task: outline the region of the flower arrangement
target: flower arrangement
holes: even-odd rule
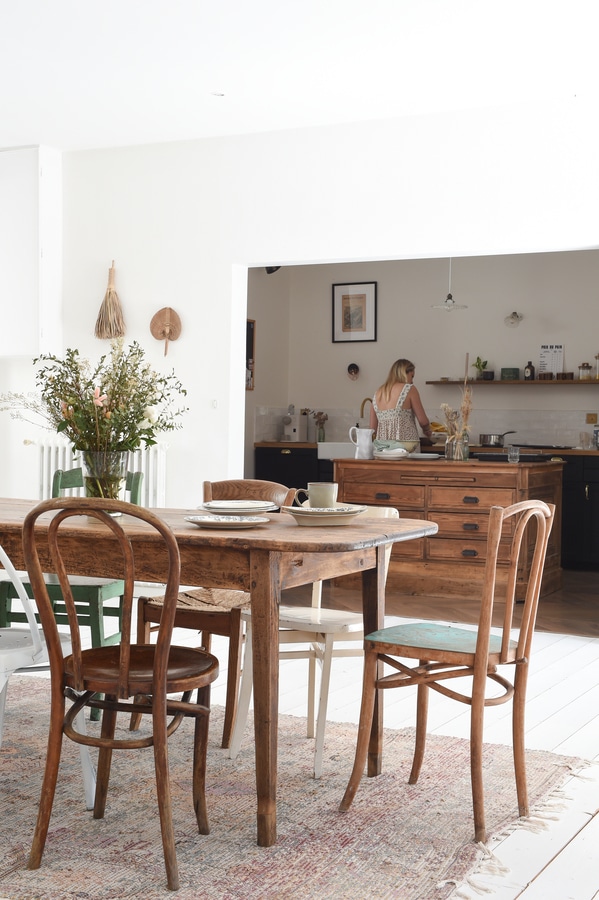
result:
[[[145,360],[145,352],[136,341],[125,349],[121,339],[112,341],[110,353],[102,356],[95,367],[80,355],[78,350],[68,349],[63,359],[48,353],[33,360],[35,366],[41,364],[35,376],[40,396],[10,393],[0,396],[0,410],[9,410],[14,418],[31,421],[64,435],[72,444],[74,450],[103,452],[128,451],[155,444],[157,432],[173,430],[181,427],[177,420],[187,409],[182,403],[186,392],[174,373],[163,375],[156,372]]]
[[[463,460],[468,458],[467,442],[470,429],[469,421],[472,410],[472,391],[466,379],[462,391],[462,399],[459,410],[455,410],[446,403],[441,404],[441,408],[444,414],[448,436],[446,443],[446,457]]]

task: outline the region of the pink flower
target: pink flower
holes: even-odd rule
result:
[[[93,401],[94,405],[99,406],[97,407],[102,407],[103,403],[107,398],[107,394],[100,395],[100,388],[96,387],[94,391]]]

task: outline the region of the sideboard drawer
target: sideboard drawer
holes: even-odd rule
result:
[[[492,506],[498,506],[505,507],[511,505],[514,501],[514,492],[511,488],[463,487],[430,486],[429,491],[429,510],[440,509],[458,509],[487,510]]]
[[[421,485],[401,485],[374,483],[346,483],[343,492],[343,502],[383,506],[394,506],[400,510],[400,514],[403,509],[423,509],[425,502],[425,487]]]
[[[486,541],[465,538],[461,539],[454,538],[446,539],[436,537],[427,539],[427,558],[433,560],[464,560],[472,562],[484,562],[486,558]],[[499,560],[505,560],[509,558],[510,542],[501,542],[499,552]]]

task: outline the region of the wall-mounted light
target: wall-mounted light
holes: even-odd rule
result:
[[[347,370],[349,378],[354,381],[358,379],[359,375],[359,366],[354,363],[349,365]]]
[[[513,311],[512,313],[504,318],[504,324],[508,327],[516,327],[520,324],[524,317],[523,314]]]
[[[281,267],[279,266],[272,266],[268,267],[264,267],[267,274],[272,274],[278,271]]]

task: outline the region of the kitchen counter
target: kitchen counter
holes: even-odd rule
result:
[[[406,458],[398,460],[334,460],[334,480],[339,483],[339,499],[345,502],[397,507],[401,516],[427,519],[438,523],[439,529],[437,536],[393,547],[387,589],[413,594],[477,597],[484,570],[489,507],[494,505],[505,506],[527,499],[539,499],[556,504],[556,524],[552,531],[543,578],[542,595],[550,594],[561,586],[561,511],[563,462],[551,460],[513,464],[506,462],[487,462],[483,460],[449,461],[443,458],[427,460]],[[523,599],[527,574],[525,567],[518,577],[518,598]],[[498,576],[500,585],[505,570],[500,563]],[[507,560],[508,546],[508,542],[501,546]],[[526,551],[523,558],[530,562]]]
[[[254,443],[254,448],[288,448],[288,447],[317,449],[317,442],[285,441],[263,441]]]

